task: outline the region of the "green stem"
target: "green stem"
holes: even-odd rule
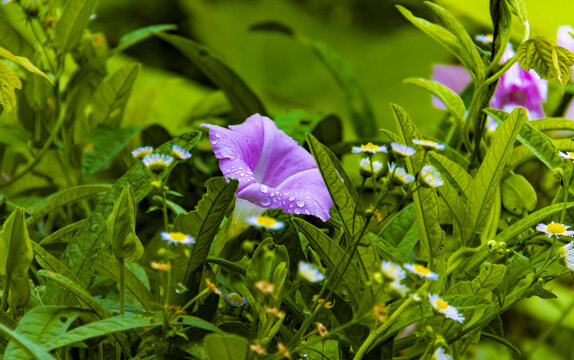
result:
[[[7,306],[8,302],[7,302],[9,294],[10,282],[10,278],[11,277],[7,276],[5,278],[4,288],[3,290],[1,303],[0,308],[1,311],[7,311]]]
[[[498,71],[484,81],[483,85],[487,86],[497,81],[517,60],[516,56],[513,56],[513,57],[507,60]]]
[[[120,260],[119,263],[120,268],[119,269],[119,297],[120,315],[124,315],[125,309],[125,265],[124,261]]]
[[[167,201],[167,196],[165,186],[163,182],[161,183],[162,189],[162,199],[163,205],[162,210],[163,214],[164,228],[166,232],[169,232],[169,222],[168,218]]]

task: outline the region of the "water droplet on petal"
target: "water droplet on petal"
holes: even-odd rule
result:
[[[217,140],[213,140],[212,142],[211,140],[212,145],[215,145],[219,142]]]
[[[301,209],[299,208],[295,208],[294,212],[296,213],[294,214],[301,214]]]
[[[305,211],[305,214],[310,215],[310,210],[309,209],[305,209],[304,213]]]
[[[215,137],[220,138],[221,136],[221,135],[217,133],[216,132]]]
[[[261,199],[261,203],[263,206],[267,206],[271,204],[271,200],[270,199],[266,197],[262,197]]]
[[[299,201],[296,202],[298,207],[303,207],[305,205],[304,201],[297,200]]]
[[[290,196],[289,199],[289,201],[294,201],[295,200],[294,196]]]
[[[177,294],[181,294],[186,292],[188,289],[186,286],[181,283],[177,283],[176,288],[175,286],[175,291]]]
[[[260,188],[262,193],[268,193],[269,189],[268,186],[264,185],[260,185],[262,186]]]
[[[219,156],[229,158],[230,160],[234,160],[236,157],[233,151],[233,150],[228,147],[225,147],[219,150]]]

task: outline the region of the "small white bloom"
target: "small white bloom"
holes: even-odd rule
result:
[[[427,268],[423,266],[418,264],[413,264],[407,263],[403,265],[405,269],[421,277],[422,277],[433,280],[437,280],[439,277],[439,275],[433,272]]]
[[[395,154],[403,157],[407,157],[411,156],[416,153],[416,150],[406,145],[393,142],[391,145],[392,149]]]
[[[383,145],[384,146],[379,146],[374,144],[370,142],[367,142],[369,143],[359,146],[355,146],[352,148],[352,152],[355,153],[368,153],[375,154],[379,152],[387,152],[387,147]]]
[[[151,171],[155,173],[160,173],[172,163],[173,157],[167,155],[161,154],[151,154],[144,157],[142,161],[147,168]]]
[[[441,347],[439,348],[437,348],[433,354],[432,359],[433,360],[452,360],[452,357],[446,353],[444,349]]]
[[[393,263],[385,261],[382,261],[381,266],[382,272],[384,277],[390,280],[395,281],[399,281],[405,278],[406,274],[404,270],[399,266]]]
[[[365,176],[369,176],[373,175],[373,170],[375,176],[379,173],[383,166],[381,162],[379,161],[372,161],[372,169],[371,166],[371,162],[369,158],[362,158],[360,161],[359,167],[361,174]]]
[[[465,318],[462,314],[458,313],[457,309],[452,306],[448,305],[442,298],[435,294],[428,294],[429,301],[434,309],[448,318],[462,323],[464,322]]]
[[[474,38],[477,38],[475,39],[485,44],[489,44],[493,42],[493,35],[489,34],[487,35],[478,35]]]
[[[147,155],[151,155],[153,151],[153,147],[149,146],[143,146],[145,147],[141,147],[137,148],[131,152],[132,156],[137,159],[142,159]]]
[[[564,263],[570,270],[574,271],[574,242],[570,242],[559,249],[559,256],[563,259]]]
[[[284,223],[275,219],[271,217],[265,216],[259,215],[261,216],[251,216],[246,219],[246,222],[253,226],[260,228],[265,228],[271,230],[278,230],[284,228]]]
[[[423,148],[430,149],[444,150],[445,149],[445,145],[434,141],[422,139],[421,140],[413,139],[413,143],[414,143],[423,147]]]
[[[561,158],[565,159],[569,159],[574,160],[574,152],[569,152],[565,153],[561,151],[559,151],[558,154]]]
[[[567,230],[570,226],[562,224],[556,223],[553,221],[547,225],[542,223],[537,225],[536,230],[540,231],[545,233],[547,237],[557,236],[558,239],[560,234],[561,235],[570,237],[574,236],[574,231]]]
[[[195,240],[190,236],[186,234],[179,232],[162,232],[161,235],[163,239],[171,243],[176,244],[194,244]]]
[[[399,281],[393,281],[393,282],[389,284],[389,291],[393,297],[397,298],[401,298],[406,296],[406,294],[409,290],[407,286],[403,284]]]
[[[421,178],[420,178],[423,185],[430,187],[436,187],[441,186],[444,184],[442,180],[439,172],[431,165],[427,165],[422,168],[421,173]]]
[[[313,283],[322,281],[326,277],[314,266],[306,262],[300,261],[298,267],[298,271],[299,275],[308,281]]]
[[[415,177],[407,173],[405,169],[401,167],[397,167],[395,163],[388,163],[388,168],[393,180],[397,183],[404,185],[409,183],[415,180]]]
[[[173,145],[172,146],[172,153],[177,159],[182,160],[188,159],[192,156],[191,153],[175,144]]]

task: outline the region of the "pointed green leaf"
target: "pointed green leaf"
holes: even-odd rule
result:
[[[5,112],[10,112],[16,105],[16,98],[15,89],[22,89],[22,83],[14,71],[4,62],[0,60],[0,103],[4,108]]]
[[[413,194],[413,200],[415,207],[417,222],[419,228],[420,244],[424,256],[437,256],[444,247],[444,233],[439,224],[439,210],[437,194],[434,189],[420,187]],[[395,104],[391,104],[396,126],[399,132],[401,139],[404,144],[412,144],[412,140],[422,138],[416,126],[404,109]],[[420,151],[407,158],[406,162],[408,171],[413,175],[422,168],[423,155]]]
[[[456,119],[462,120],[467,112],[463,101],[458,94],[446,86],[438,82],[419,78],[409,78],[402,81],[405,83],[414,85],[426,90],[441,100],[447,108]]]
[[[205,264],[212,243],[219,230],[227,210],[235,197],[238,185],[238,181],[232,180],[228,183],[223,177],[209,179],[205,184],[207,191],[194,210],[183,215],[179,215],[174,222],[174,229],[190,235],[195,239],[195,245],[193,245],[191,257],[188,261],[186,259],[185,271],[182,273],[184,281],[197,269]]]
[[[344,283],[352,300],[355,307],[357,307],[359,303],[357,296],[359,293],[359,288],[361,281],[361,274],[355,264],[351,263],[348,270],[342,275],[343,266],[337,266],[342,263],[346,263],[349,259],[349,254],[339,246],[339,244],[317,228],[311,224],[299,218],[293,218],[292,220],[299,230],[305,237],[327,267],[331,271],[338,277],[342,277]]]
[[[468,214],[465,229],[465,239],[462,241],[468,241],[475,233],[479,231],[487,218],[491,208],[507,161],[520,130],[528,117],[524,108],[519,107],[514,110],[506,122],[498,128],[492,139],[490,147],[487,152],[484,159],[473,180],[470,196],[468,200],[466,213]]]
[[[159,32],[164,32],[177,29],[177,26],[173,24],[162,24],[160,25],[153,25],[141,28],[140,28],[122,36],[120,39],[118,46],[114,50],[114,52],[120,52],[132,46],[153,36]]]
[[[141,130],[141,127],[138,126],[134,127],[124,127],[113,129],[101,127],[97,127],[88,137],[82,156],[82,176],[88,177],[100,170],[108,167],[113,159],[126,145],[129,139]]]
[[[64,54],[73,49],[80,41],[84,34],[84,30],[88,24],[90,17],[94,12],[97,0],[84,0],[80,1],[68,0],[65,4],[62,14],[56,23],[54,32],[56,45],[60,52]]]
[[[216,85],[223,90],[236,111],[236,123],[241,122],[248,117],[256,113],[266,114],[266,111],[261,101],[239,76],[205,47],[191,40],[175,35],[160,33],[155,33],[155,35],[169,43],[175,47],[190,60]]]
[[[572,119],[560,118],[542,118],[544,119],[529,120],[528,124],[537,130],[546,132],[547,131],[560,131],[565,130],[570,131],[574,131],[574,122]]]
[[[518,61],[523,70],[528,71],[533,68],[543,79],[558,79],[563,87],[569,81],[571,74],[571,66],[574,65],[574,54],[567,50],[557,45],[548,39],[542,36],[536,36],[522,43],[517,50],[516,55]]]
[[[92,95],[90,104],[92,112],[90,124],[93,127],[100,125],[113,128],[117,127],[121,123],[125,108],[141,66],[136,63],[128,64],[119,69],[113,74],[105,78]]]
[[[31,27],[25,20],[25,15],[22,10],[22,7],[17,3],[7,3],[0,7],[0,44],[13,53],[16,53],[28,57],[33,57],[36,45],[35,39]]]
[[[379,235],[387,241],[397,247],[405,238],[408,234],[412,233],[412,229],[416,229],[416,216],[414,204],[409,204],[395,215],[392,218],[383,228]]]
[[[19,334],[0,323],[0,332],[9,338],[11,342],[15,344],[27,354],[28,358],[32,358],[36,360],[56,360],[50,354],[32,341],[29,340],[25,337]],[[5,355],[4,355],[5,359],[10,359]]]
[[[106,225],[108,232],[108,239],[111,245],[113,253],[120,262],[136,262],[143,254],[143,246],[136,234],[135,229],[137,208],[133,193],[129,184],[122,190],[115,203],[112,213],[108,218]]]
[[[31,72],[43,77],[53,84],[52,79],[43,72],[33,65],[31,61],[26,58],[21,56],[17,56],[13,54],[9,51],[1,47],[0,48],[0,56],[14,62],[30,72]]]
[[[25,218],[24,209],[18,208],[11,213],[11,214],[5,222],[3,227],[2,236],[0,239],[0,275],[6,275],[11,276],[14,274],[23,274],[27,273],[33,258],[33,252],[30,239],[28,233]]]
[[[506,272],[506,266],[501,264],[489,264],[481,267],[479,275],[471,281],[463,281],[458,283],[451,291],[460,294],[469,294],[483,297],[487,295],[499,285],[502,281]]]
[[[317,166],[324,180],[330,195],[334,203],[334,208],[341,218],[345,231],[352,239],[362,231],[365,223],[361,215],[361,211],[356,211],[358,205],[342,180],[341,176],[335,167],[334,162],[325,146],[320,143],[313,135],[307,134],[307,142],[312,153],[317,163]]]
[[[537,204],[537,195],[536,191],[524,176],[516,174],[512,174],[503,181],[501,189],[502,201],[507,211],[515,215],[522,215],[525,211],[529,212],[534,210]]]
[[[470,194],[473,179],[463,167],[442,155],[436,152],[430,152],[428,155],[431,162],[437,169],[442,176],[459,192],[468,198]]]
[[[247,339],[234,335],[228,334],[224,335],[210,334],[205,337],[204,342],[209,360],[246,360],[249,353],[249,349],[248,347],[249,343]]]
[[[75,202],[95,197],[106,191],[110,190],[111,186],[107,185],[80,185],[74,187],[68,188],[54,194],[53,194],[29,207],[28,210],[32,215],[28,220],[28,226],[29,226],[35,223],[40,219],[46,216],[57,209],[71,204]]]
[[[39,263],[42,268],[53,272],[62,274],[62,275],[71,279],[75,279],[73,275],[57,258],[52,255],[41,246],[35,243],[36,242],[31,242],[32,246],[35,256],[36,261]]]
[[[74,308],[58,306],[38,306],[27,311],[20,320],[17,327],[14,331],[39,347],[43,349],[49,348],[49,344],[56,338],[63,335],[74,321],[79,315],[80,311]],[[10,342],[6,348],[4,355],[6,359],[23,360],[27,360],[30,358],[28,353],[17,346],[14,342]]]

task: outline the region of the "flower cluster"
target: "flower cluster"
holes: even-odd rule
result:
[[[149,146],[140,147],[133,150],[131,153],[134,158],[142,161],[147,168],[154,174],[160,174],[174,161],[174,157],[179,160],[184,160],[189,159],[192,155],[186,150],[175,144],[172,147],[172,155],[160,154],[153,154],[153,147]]]

